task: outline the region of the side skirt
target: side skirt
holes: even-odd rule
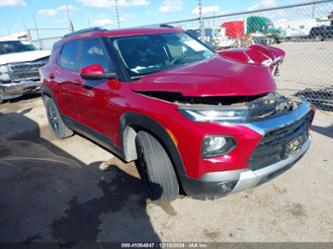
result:
[[[106,136],[95,130],[90,128],[75,120],[67,116],[62,114],[62,118],[66,125],[71,129],[80,134],[81,134],[86,137],[100,145],[114,154],[121,159],[124,160],[124,155],[123,150],[112,143],[110,139]]]

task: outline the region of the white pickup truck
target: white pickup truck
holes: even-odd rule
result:
[[[19,40],[0,40],[0,105],[5,100],[16,98],[28,93],[34,93],[39,91],[41,84],[39,76],[39,68],[46,64],[51,51],[43,51],[38,49],[33,45],[27,42]]]

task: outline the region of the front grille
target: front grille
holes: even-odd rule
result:
[[[306,141],[308,137],[308,129],[311,121],[312,115],[311,111],[300,120],[299,120],[287,126],[273,130],[264,135],[264,136],[252,154],[249,161],[249,168],[252,170],[257,170],[265,167],[269,165],[285,159],[292,154],[298,151]]]
[[[262,120],[280,116],[287,114],[294,111],[298,106],[299,102],[294,99],[287,98],[276,93],[271,93],[263,97],[256,99],[248,103],[249,111],[248,120],[251,121]]]
[[[32,80],[34,81],[39,80],[39,68],[45,65],[47,61],[43,60],[42,61],[30,62],[15,63],[9,64],[9,71],[12,81],[17,82],[25,80]]]

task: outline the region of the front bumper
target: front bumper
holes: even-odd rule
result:
[[[249,169],[229,171],[207,173],[199,179],[193,179],[185,177],[180,177],[186,194],[199,199],[212,199],[224,196],[229,193],[239,192],[240,191],[257,186],[266,182],[283,173],[292,167],[305,153],[309,149],[311,142],[311,137],[309,136],[307,140],[303,145],[301,149],[286,159],[258,170],[253,171]]]
[[[35,93],[39,91],[41,86],[41,82],[39,81],[20,81],[22,82],[13,83],[9,83],[1,84],[0,82],[0,91],[2,92],[2,96],[4,100],[16,98],[28,93]]]
[[[189,195],[195,198],[204,199],[225,196],[226,194],[240,191],[257,186],[281,174],[293,166],[305,153],[309,149],[311,142],[311,138],[309,134],[306,139],[298,149],[290,154],[285,158],[260,168],[252,167],[249,164],[247,168],[213,172],[207,172],[197,179],[184,176],[180,176],[183,188],[187,195]],[[307,102],[303,102],[301,106],[293,112],[287,115],[268,120],[260,121],[249,124],[241,124],[255,131],[263,136],[277,129],[288,127],[294,123],[299,122],[303,122],[302,120],[312,112],[310,106]]]

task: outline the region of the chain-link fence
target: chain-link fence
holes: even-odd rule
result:
[[[58,36],[56,37],[52,37],[42,38],[30,41],[34,44],[34,45],[43,50],[51,50],[54,43],[59,40],[62,39],[62,36]]]
[[[291,94],[305,97],[319,108],[321,109],[333,111],[333,0],[324,0],[261,10],[205,17],[204,20],[204,31],[205,37],[200,37],[200,18],[171,22],[168,25],[179,26],[186,30],[191,34],[201,39],[217,50],[238,47],[245,47],[255,43],[259,43],[272,44],[285,50],[286,54],[286,58],[280,68],[280,76],[276,78],[278,90],[284,94]]]
[[[67,28],[36,28],[32,29],[28,29],[26,32],[28,33],[29,39],[35,46],[43,50],[50,50],[55,42],[59,40],[63,37],[63,35],[69,32]],[[51,36],[49,35],[52,34]]]

